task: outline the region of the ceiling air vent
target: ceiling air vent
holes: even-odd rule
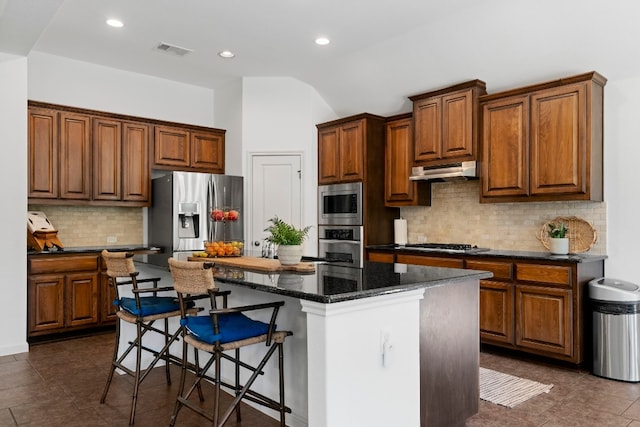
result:
[[[183,56],[193,51],[192,49],[189,49],[174,45],[167,43],[162,42],[155,48],[159,51],[179,56]]]

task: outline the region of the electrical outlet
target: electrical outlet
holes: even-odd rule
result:
[[[107,239],[107,243],[116,243],[118,239],[117,240],[117,236],[108,236]]]

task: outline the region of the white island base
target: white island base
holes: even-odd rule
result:
[[[308,418],[310,427],[395,426],[412,427],[445,427],[464,426],[466,419],[478,412],[479,398],[479,332],[478,315],[479,293],[478,280],[466,280],[410,291],[330,304],[324,304],[301,300],[303,311],[307,313],[308,389]]]

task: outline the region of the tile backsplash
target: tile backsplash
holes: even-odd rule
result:
[[[73,206],[29,205],[28,211],[43,211],[58,233],[58,237],[65,247],[78,247],[112,245],[126,245],[143,243],[143,209],[126,207]]]
[[[538,238],[543,224],[559,216],[577,216],[589,222],[597,230],[597,241],[588,252],[595,254],[606,254],[606,202],[547,202],[525,203],[494,203],[488,204],[479,202],[479,181],[467,181],[443,182],[432,183],[432,207],[401,207],[401,216],[407,220],[408,238],[409,243],[428,242],[459,243],[468,243],[493,249],[532,251],[547,251]]]

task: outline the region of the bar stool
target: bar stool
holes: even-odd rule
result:
[[[182,261],[170,258],[169,264],[178,298],[182,307],[192,295],[209,295],[212,308],[207,316],[190,316],[185,311],[181,321],[183,338],[183,363],[179,391],[170,424],[174,426],[179,412],[184,405],[212,422],[214,427],[224,426],[235,409],[237,421],[241,421],[240,403],[243,398],[278,411],[280,415],[280,426],[285,427],[285,413],[291,413],[291,409],[285,405],[284,397],[283,344],[286,337],[293,334],[288,331],[276,331],[276,320],[279,308],[285,305],[283,301],[230,308],[224,306],[219,309],[216,300],[218,292],[214,282],[212,269],[206,263]],[[279,402],[250,389],[258,375],[264,374],[263,368],[277,349],[278,355],[279,383]],[[213,413],[206,411],[190,400],[190,396],[203,379],[213,382],[215,386],[214,406]],[[202,368],[198,367],[194,383],[185,391],[188,345],[212,355]],[[255,367],[240,360],[240,348],[263,344],[265,349],[262,359]],[[235,368],[235,384],[224,383],[221,377],[221,363],[223,359],[232,362]],[[220,401],[221,385],[233,391],[236,397],[221,416],[220,412]],[[243,313],[257,310],[270,310],[270,323],[253,320]],[[240,384],[240,367],[250,371],[251,375],[244,385]],[[216,365],[213,378],[207,372],[212,365]],[[224,353],[234,349],[234,356]]]
[[[130,414],[129,425],[134,423],[139,386],[161,358],[165,360],[165,372],[167,384],[171,384],[170,367],[171,357],[176,364],[180,359],[169,354],[169,346],[179,338],[182,327],[178,327],[173,333],[169,332],[169,318],[181,316],[180,305],[174,296],[163,297],[156,295],[160,292],[173,291],[173,287],[158,287],[159,278],[138,279],[139,272],[136,271],[132,253],[118,252],[110,252],[104,249],[101,254],[107,268],[107,273],[111,286],[115,287],[116,297],[114,303],[118,308],[116,312],[118,319],[116,323],[116,342],[112,361],[107,381],[99,403],[105,403],[116,367],[134,378],[134,384]],[[129,342],[129,346],[118,358],[122,321],[136,326],[136,340]],[[143,345],[143,336],[148,332],[158,333],[164,337],[164,346],[157,351]],[[124,359],[134,350],[136,350],[136,362],[133,370],[123,364]],[[141,367],[141,359],[143,349],[155,356],[146,368]],[[195,304],[191,301],[185,309],[185,313],[195,314],[202,309],[194,308]],[[125,297],[121,296],[124,285],[130,287],[133,297]],[[154,326],[155,320],[164,320],[162,329]],[[140,284],[150,284],[154,287],[140,287]]]

